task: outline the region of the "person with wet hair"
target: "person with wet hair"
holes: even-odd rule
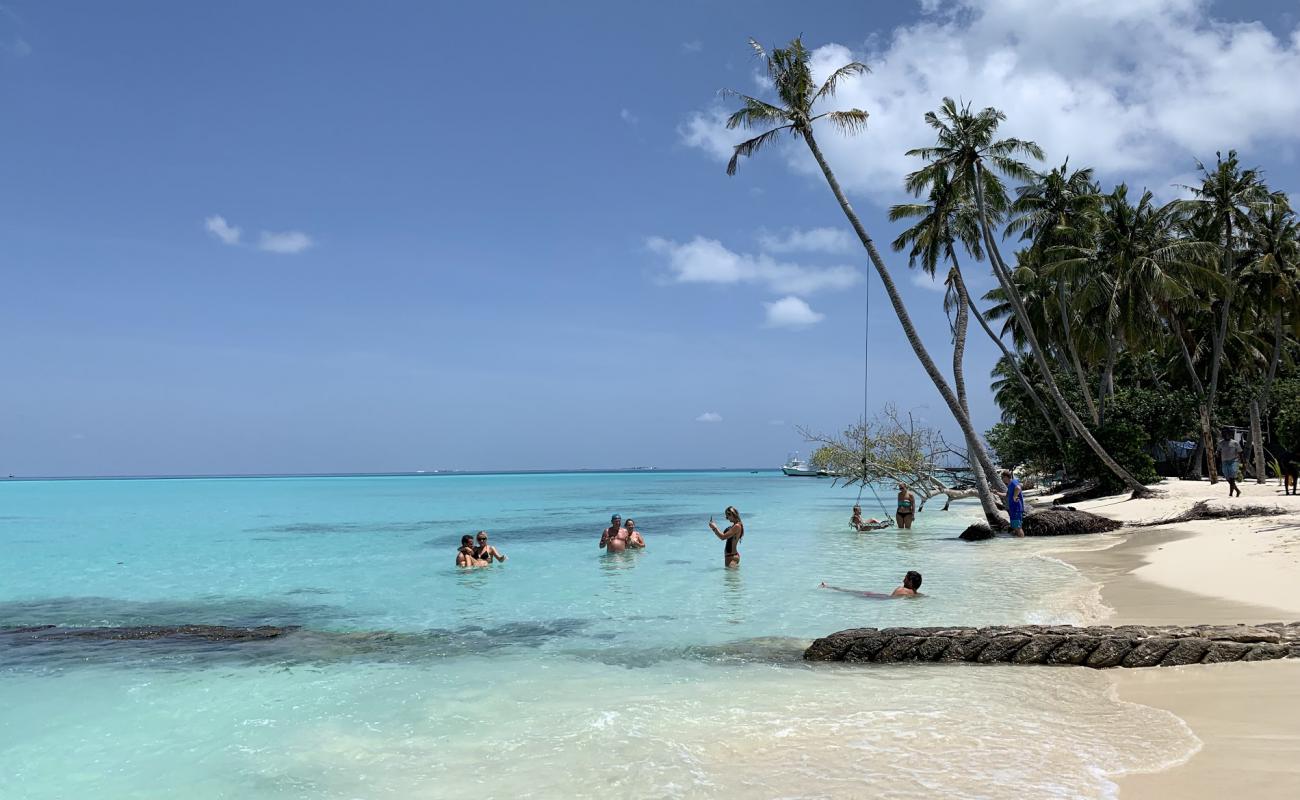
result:
[[[487,564],[491,564],[495,560],[501,562],[505,562],[508,558],[493,546],[489,545],[487,532],[480,530],[476,534],[477,542],[473,552],[474,557],[485,562]]]
[[[637,530],[635,520],[630,518],[624,522],[624,529],[626,534],[628,547],[636,549],[645,549],[645,543],[641,533]]]
[[[469,568],[487,566],[488,562],[481,560],[475,556],[474,541],[474,536],[466,534],[462,537],[460,546],[457,552],[456,561],[456,567]]]
[[[828,585],[823,581],[818,588],[828,589],[874,599],[888,599],[910,597],[922,597],[919,591],[922,581],[921,573],[913,570],[905,574],[902,585],[889,594],[876,592],[847,589]]]

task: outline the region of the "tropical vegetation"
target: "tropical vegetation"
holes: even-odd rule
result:
[[[1063,160],[1058,167],[1041,167],[1046,154],[1035,142],[1000,135],[1004,113],[944,98],[925,118],[934,140],[907,152],[918,163],[903,185],[917,200],[892,207],[889,218],[909,225],[891,244],[907,255],[908,267],[943,276],[952,350],[947,374],[921,338],[889,268],[842,189],[814,134],[825,126],[848,136],[867,129],[866,109],[824,110],[841,81],[868,73],[867,65],[851,61],[817,82],[805,47],[799,38],[770,52],[751,39],[750,45],[765,65],[777,98],[772,102],[730,90],[741,104],[726,125],[763,131],[737,145],[726,171],[735,175],[740,161],[783,137],[805,144],[879,277],[910,345],[961,431],[976,491],[990,524],[1002,524],[996,493],[1003,488],[988,447],[971,420],[963,361],[971,318],[1003,353],[991,377],[1003,420],[986,434],[998,461],[1093,484],[1098,491],[1125,490],[1138,494],[1163,471],[1216,480],[1215,440],[1220,426],[1249,428],[1249,472],[1262,482],[1275,456],[1300,449],[1300,369],[1300,224],[1287,196],[1270,188],[1261,169],[1243,166],[1236,152],[1219,153],[1212,164],[1197,163],[1198,179],[1168,203],[1123,182],[1104,190],[1093,170]],[[833,441],[840,448],[858,440],[859,451],[834,454],[844,463],[859,462],[864,480],[881,432],[865,420]],[[970,292],[972,269],[993,277],[994,288],[978,298]]]

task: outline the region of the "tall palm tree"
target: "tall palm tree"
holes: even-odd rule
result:
[[[1265,366],[1263,380],[1252,404],[1252,435],[1257,481],[1262,483],[1265,477],[1263,439],[1259,426],[1260,412],[1268,408],[1273,383],[1282,357],[1286,331],[1289,327],[1292,333],[1300,333],[1300,226],[1285,194],[1275,193],[1268,205],[1252,213],[1248,247],[1249,259],[1240,274],[1242,285],[1253,298],[1268,326],[1265,336],[1271,341],[1270,355]]]
[[[1036,174],[1031,181],[1017,189],[1017,196],[1012,206],[1012,218],[1005,229],[1007,234],[1021,233],[1021,241],[1030,241],[1032,250],[1041,258],[1050,248],[1081,243],[1088,238],[1099,199],[1098,188],[1093,182],[1093,172],[1090,167],[1069,172],[1068,159],[1058,168]],[[1070,283],[1058,275],[1055,280],[1057,305],[1061,324],[1061,340],[1059,344],[1067,355],[1094,426],[1100,424],[1099,405],[1094,401],[1079,355],[1072,324],[1073,315],[1067,301]]]
[[[958,238],[973,253],[979,252],[979,228],[970,208],[954,201],[951,184],[938,182],[932,189],[928,204],[906,204],[894,206],[889,213],[891,221],[920,216],[920,220],[894,240],[891,245],[896,252],[910,247],[909,266],[914,267],[919,263],[923,271],[933,278],[941,261],[950,265],[945,283],[951,296],[955,296],[956,319],[953,325],[953,382],[956,396],[964,414],[969,415],[963,363],[969,316],[969,294],[965,286],[956,252]],[[1005,490],[999,474],[980,443],[967,441],[967,445],[984,470],[992,488]]]
[[[920,338],[889,270],[882,260],[874,243],[841,188],[814,135],[814,124],[823,120],[847,135],[866,129],[868,112],[858,109],[818,112],[814,108],[821,101],[834,97],[839,81],[868,72],[868,68],[860,62],[851,62],[836,69],[819,86],[813,79],[809,54],[799,37],[783,48],[775,48],[769,53],[752,38],[749,43],[758,57],[764,61],[778,99],[776,105],[734,90],[726,93],[741,100],[741,107],[727,119],[727,129],[768,128],[764,132],[737,145],[727,167],[727,174],[735,175],[740,158],[750,156],[782,136],[800,140],[808,147],[834,196],[865,250],[884,287],[911,347],[955,418],[968,444],[980,441],[969,416],[930,355]],[[1002,527],[1004,523],[982,468],[974,468],[974,473],[983,510],[991,525]]]
[[[1216,165],[1212,170],[1198,160],[1197,165],[1202,174],[1201,185],[1191,187],[1194,197],[1181,203],[1195,224],[1209,232],[1220,249],[1220,269],[1226,287],[1217,301],[1217,321],[1212,334],[1209,379],[1206,385],[1206,407],[1202,416],[1202,436],[1207,455],[1211,483],[1217,482],[1218,476],[1212,452],[1213,443],[1212,420],[1208,416],[1213,413],[1225,343],[1228,336],[1239,252],[1251,225],[1251,212],[1269,203],[1270,197],[1258,169],[1242,169],[1234,149],[1225,160],[1220,153],[1216,153]],[[1199,476],[1200,462],[1198,458],[1193,468]]]
[[[1019,157],[1042,158],[1042,150],[1033,142],[1014,138],[996,139],[997,128],[1006,115],[991,107],[974,114],[968,104],[959,108],[951,98],[944,98],[939,113],[928,112],[924,119],[936,132],[936,145],[912,150],[908,153],[929,162],[926,166],[907,176],[907,188],[918,196],[941,174],[948,175],[967,192],[973,194],[991,266],[1026,340],[1027,347],[1042,374],[1043,381],[1059,410],[1077,436],[1082,439],[1104,465],[1136,495],[1147,495],[1150,491],[1109,455],[1065,399],[1053,376],[1044,351],[1030,322],[1029,314],[997,246],[991,223],[992,215],[1007,207],[1007,194],[1000,175],[1026,181],[1032,180],[1034,173]]]

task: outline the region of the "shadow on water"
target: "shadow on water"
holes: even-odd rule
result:
[[[244,532],[253,533],[312,534],[355,534],[409,532],[418,532],[454,524],[460,525],[465,523],[461,520],[435,520],[431,521],[387,522],[301,522],[246,528]]]
[[[49,624],[71,627],[123,627],[143,625],[174,625],[195,624],[252,627],[263,625],[301,626],[346,619],[351,615],[342,607],[320,603],[306,604],[271,599],[212,596],[180,601],[174,600],[138,601],[101,597],[57,597],[26,600],[0,601],[0,629]],[[308,587],[303,590],[294,590],[287,593],[316,594],[327,591]]]
[[[591,525],[560,524],[552,525],[532,525],[513,528],[486,526],[495,541],[504,548],[514,543],[566,540],[590,540],[594,545],[599,540],[601,532],[608,524],[597,515]],[[704,527],[698,514],[642,514],[629,516],[636,520],[638,529],[645,535],[648,543],[657,538],[689,536],[698,528]],[[423,543],[427,546],[439,548],[456,547],[464,533],[470,532],[469,528],[439,534]],[[571,515],[565,513],[566,518],[573,519]]]

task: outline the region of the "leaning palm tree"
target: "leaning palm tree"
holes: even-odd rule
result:
[[[1038,408],[1057,443],[1060,452],[1064,453],[1064,442],[1051,414],[1024,374],[1017,369],[1015,360],[1000,338],[993,331],[970,297],[957,255],[958,241],[975,260],[983,259],[980,228],[973,206],[958,198],[950,181],[940,180],[932,185],[927,203],[905,203],[890,207],[890,221],[918,219],[890,244],[895,251],[909,250],[909,266],[918,266],[933,278],[941,262],[950,264],[946,283],[949,294],[945,299],[945,310],[955,309],[956,318],[952,325],[954,342],[953,361],[953,379],[958,399],[968,416],[963,362],[969,314],[973,314],[984,330],[1001,348],[1022,387]],[[1004,488],[1000,477],[986,456],[981,459],[993,488]]]
[[[848,135],[866,128],[868,113],[859,109],[818,112],[815,107],[822,101],[834,97],[839,81],[868,72],[867,66],[859,62],[851,62],[836,69],[820,85],[814,81],[810,65],[810,55],[799,37],[783,48],[775,48],[769,53],[752,38],[749,43],[758,57],[764,61],[778,98],[774,104],[731,89],[724,94],[740,99],[742,106],[726,120],[728,129],[768,128],[763,133],[736,145],[726,173],[734,176],[741,158],[751,156],[765,146],[783,137],[801,140],[808,148],[879,276],[910,345],[958,424],[973,454],[982,448],[979,437],[968,415],[921,340],[889,270],[883,261],[872,239],[846,197],[814,135],[814,124],[822,120]],[[973,470],[983,510],[991,525],[1004,526],[1004,519],[998,510],[984,472],[977,461]]]
[[[1014,138],[996,139],[997,128],[1006,115],[991,107],[974,114],[968,104],[959,108],[951,98],[944,98],[939,113],[928,112],[924,119],[936,132],[936,145],[912,150],[907,154],[922,158],[928,164],[907,177],[906,187],[919,196],[941,175],[947,175],[974,198],[991,266],[1052,399],[1074,433],[1085,442],[1103,464],[1136,495],[1148,494],[1149,490],[1139,482],[1104,449],[1066,400],[1052,373],[1045,351],[1038,340],[1025,304],[1000,253],[992,229],[992,215],[1007,205],[1007,193],[1000,175],[1027,181],[1032,180],[1034,173],[1019,157],[1042,158],[1042,150],[1033,142]]]

